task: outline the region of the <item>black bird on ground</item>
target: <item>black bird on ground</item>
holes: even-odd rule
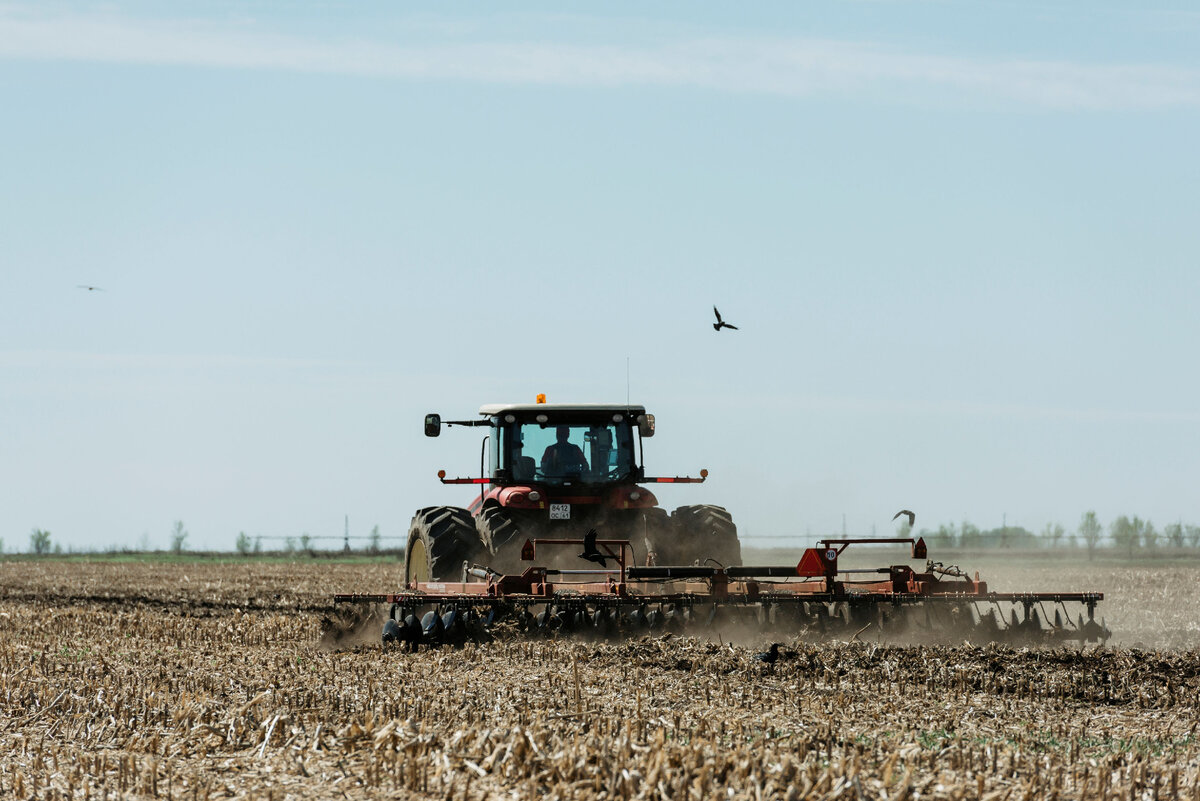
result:
[[[911,529],[915,522],[915,513],[906,509],[902,509],[901,511],[897,512],[892,519],[893,521],[904,515],[908,517],[908,524]]]
[[[584,552],[579,555],[580,558],[598,563],[602,567],[607,568],[606,557],[598,551],[596,546],[597,532],[593,527],[584,535]]]
[[[717,320],[717,322],[713,324],[714,330],[719,331],[723,328],[729,328],[735,330],[739,330],[737,326],[724,322],[716,306],[714,305],[713,310]]]
[[[772,665],[779,659],[779,655],[780,643],[772,643],[768,651],[756,654],[755,658],[759,661]]]
[[[96,286],[84,285],[77,285],[77,287],[90,291],[106,291],[101,288]]]

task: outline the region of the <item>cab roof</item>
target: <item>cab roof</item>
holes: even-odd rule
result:
[[[579,403],[575,404],[565,403],[552,403],[530,404],[488,404],[481,407],[479,411],[479,415],[492,416],[508,412],[542,412],[551,413],[588,412],[593,413],[606,411],[627,413],[631,415],[638,415],[646,413],[644,406],[624,403]]]

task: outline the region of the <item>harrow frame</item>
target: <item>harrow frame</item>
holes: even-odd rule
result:
[[[632,566],[633,548],[627,540],[597,540],[595,544],[617,567],[571,569],[532,565],[519,574],[506,575],[464,563],[461,582],[413,582],[399,593],[335,594],[336,603],[391,604],[383,639],[409,642],[453,640],[455,634],[485,633],[496,620],[516,619],[523,628],[549,633],[560,629],[683,628],[693,623],[712,625],[722,617],[753,629],[792,625],[824,634],[856,629],[855,636],[876,622],[880,630],[917,628],[931,634],[940,630],[955,636],[983,631],[986,638],[1034,642],[1105,642],[1111,634],[1106,625],[1095,621],[1095,608],[1105,595],[1098,592],[994,592],[976,575],[930,561],[922,573],[902,564],[879,568],[838,568],[838,557],[852,544],[909,543],[914,558],[925,559],[926,547],[920,538],[885,538],[877,539],[827,539],[806,550],[797,566]],[[527,539],[521,559],[535,562],[539,546],[583,545],[582,539]],[[1079,603],[1087,610],[1073,620],[1066,606]],[[877,580],[846,580],[845,575],[877,574]],[[1052,623],[1045,605],[1056,606]]]

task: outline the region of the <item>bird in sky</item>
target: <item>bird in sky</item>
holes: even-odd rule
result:
[[[737,326],[724,322],[716,306],[714,305],[713,310],[717,320],[717,322],[713,324],[714,330],[719,331],[723,328],[727,328],[735,330],[739,330]]]
[[[77,285],[77,287],[90,291],[105,291],[104,289],[96,286],[84,285]]]
[[[908,524],[911,529],[915,522],[915,513],[906,509],[902,509],[901,511],[897,512],[892,519],[893,521],[904,515],[908,517]]]
[[[598,563],[602,567],[607,567],[606,557],[598,551],[596,546],[597,532],[593,527],[584,535],[584,552],[579,555],[580,558]]]

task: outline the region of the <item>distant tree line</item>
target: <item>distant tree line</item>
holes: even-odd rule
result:
[[[1039,534],[1020,526],[1005,526],[985,530],[967,521],[939,525],[937,529],[922,528],[918,533],[933,548],[995,549],[1012,548],[1085,548],[1091,556],[1097,548],[1110,547],[1126,550],[1131,556],[1136,549],[1153,549],[1161,547],[1200,549],[1200,525],[1185,524],[1181,521],[1168,524],[1159,531],[1151,521],[1135,516],[1120,515],[1105,527],[1093,511],[1086,511],[1074,531],[1068,531],[1061,523],[1047,523]],[[906,523],[900,527],[900,536],[911,536]]]
[[[235,543],[236,552],[243,555],[251,555],[265,552],[306,553],[312,554],[317,550],[356,550],[375,554],[385,552],[381,544],[384,539],[399,539],[395,537],[385,537],[381,534],[379,525],[375,525],[367,536],[312,536],[306,532],[296,536],[250,536],[243,531],[238,534]],[[30,531],[28,553],[35,555],[49,555],[77,552],[70,550],[65,551],[61,543],[54,542],[51,532],[41,528],[35,528]],[[187,543],[190,533],[182,520],[175,520],[169,533],[170,552],[180,554],[188,552]],[[158,551],[150,547],[148,534],[143,534],[138,548],[115,546],[109,547],[103,550],[112,553],[134,553]],[[337,541],[339,546],[321,549],[317,540]],[[351,549],[349,540],[366,540],[366,547]],[[263,540],[280,542],[283,547],[263,548]],[[0,553],[4,553],[4,540],[0,537]],[[85,549],[79,553],[98,552],[93,549]]]
[[[916,533],[932,548],[990,549],[1073,548],[1086,549],[1090,558],[1098,548],[1122,549],[1131,555],[1137,550],[1200,548],[1200,525],[1185,524],[1182,520],[1165,525],[1160,531],[1151,521],[1135,516],[1120,515],[1105,526],[1093,511],[1086,511],[1074,530],[1068,530],[1060,523],[1047,523],[1038,534],[1021,526],[1004,526],[984,530],[968,521],[941,524],[936,529],[922,528]],[[235,549],[241,555],[251,555],[265,552],[314,553],[316,540],[335,540],[342,543],[341,551],[351,551],[350,540],[367,540],[365,553],[381,553],[383,536],[376,524],[367,536],[312,536],[306,532],[296,536],[273,537],[251,536],[242,531],[236,536]],[[39,555],[60,554],[64,552],[61,544],[54,542],[50,531],[35,527],[30,533],[28,553]],[[176,520],[170,532],[170,551],[184,554],[189,533],[182,521]],[[263,539],[281,542],[282,548],[263,548]],[[911,530],[905,522],[896,533],[903,537],[911,536]],[[144,534],[140,551],[150,551]],[[4,540],[0,538],[0,554],[4,549]],[[112,551],[132,549],[109,548]],[[335,547],[321,550],[339,550]]]
[[[71,550],[64,551],[62,544],[54,542],[51,531],[36,527],[30,531],[28,553],[36,555],[44,555],[70,553],[75,552]],[[176,553],[181,553],[185,551],[185,545],[188,533],[182,521],[175,521],[171,535],[171,550]],[[121,552],[150,551],[148,543],[148,535],[143,534],[140,549],[134,549],[127,547],[112,546],[106,549],[109,552]],[[4,540],[0,537],[0,553],[4,552]],[[90,552],[86,550],[81,552]]]
[[[290,553],[314,553],[318,550],[325,551],[333,551],[340,550],[344,552],[361,551],[374,554],[383,552],[382,544],[383,536],[378,525],[375,525],[368,535],[329,535],[315,536],[305,532],[297,536],[265,536],[261,535],[251,536],[242,531],[238,535],[235,542],[235,547],[238,553],[244,555],[260,554],[265,551]],[[350,544],[351,540],[359,541],[367,540],[367,548],[352,548]],[[264,540],[281,544],[281,548],[264,548]],[[332,547],[322,547],[318,544],[322,541],[340,543]]]

